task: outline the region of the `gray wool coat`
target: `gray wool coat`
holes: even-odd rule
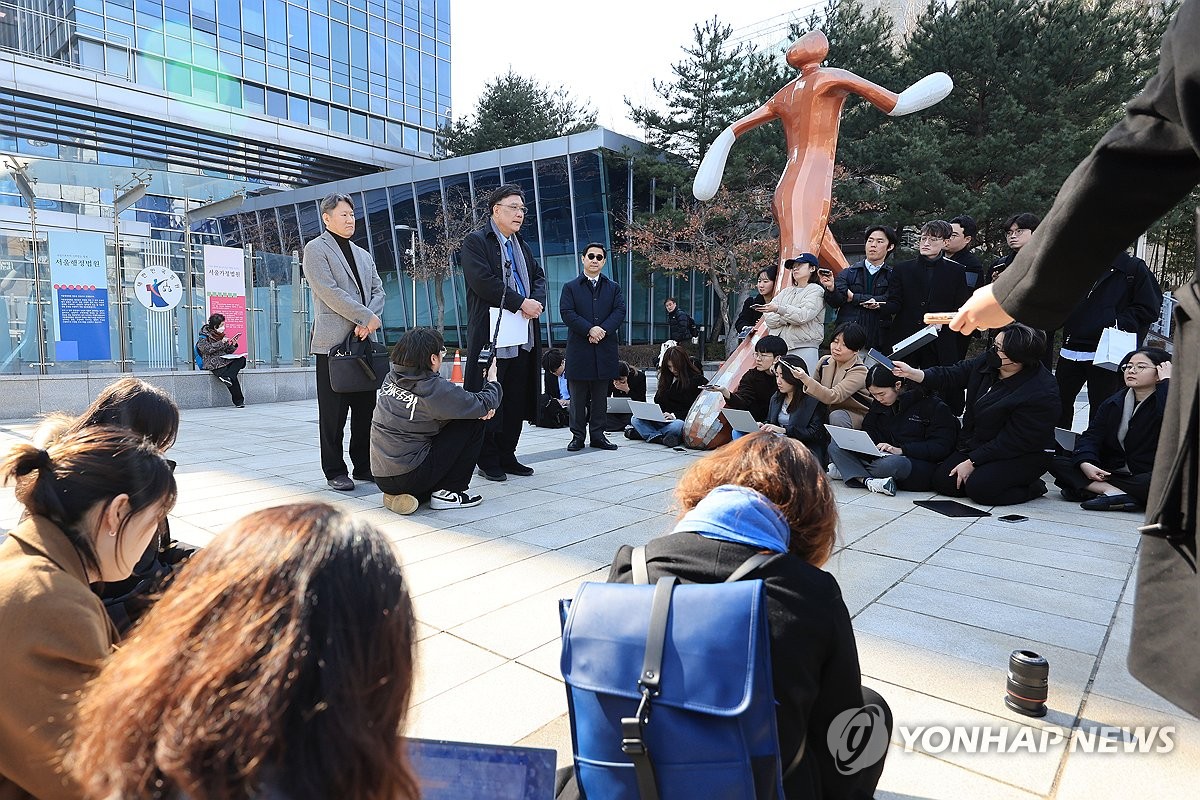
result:
[[[385,298],[383,285],[371,256],[367,251],[351,242],[351,246],[367,303],[363,303],[358,286],[339,246],[331,234],[327,231],[306,244],[303,253],[303,272],[312,290],[314,301],[314,319],[310,353],[327,356],[330,349],[344,341],[356,326],[367,324],[373,314],[382,317]]]

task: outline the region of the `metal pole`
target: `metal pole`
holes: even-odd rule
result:
[[[38,331],[38,362],[39,374],[47,374],[47,337],[48,333],[45,323],[40,275],[40,259],[38,253],[38,237],[36,207],[30,203],[29,209],[31,232],[31,254],[33,261],[34,287],[35,304],[38,321],[36,330]]]

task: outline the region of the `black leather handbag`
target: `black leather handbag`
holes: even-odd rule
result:
[[[344,342],[330,349],[328,359],[330,384],[333,391],[340,393],[374,392],[379,389],[390,369],[390,361],[387,347],[370,339],[360,340],[351,332]]]

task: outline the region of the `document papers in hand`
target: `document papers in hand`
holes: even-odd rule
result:
[[[915,333],[896,343],[890,356],[892,360],[902,359],[906,356],[927,345],[934,341],[938,335],[938,325],[929,325],[919,330]]]
[[[529,320],[520,314],[504,310],[502,314],[501,322],[497,336],[496,347],[509,347],[525,345],[529,339]],[[496,308],[489,308],[489,331],[496,329],[497,314],[501,310]]]
[[[840,449],[877,457],[884,456],[888,454],[880,450],[866,432],[849,428],[834,426],[826,424],[826,428],[837,445]]]

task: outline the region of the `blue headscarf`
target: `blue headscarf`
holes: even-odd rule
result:
[[[678,522],[673,532],[696,532],[708,538],[751,546],[779,553],[787,553],[790,537],[790,528],[777,506],[760,493],[747,487],[732,485],[721,485],[712,490]]]

